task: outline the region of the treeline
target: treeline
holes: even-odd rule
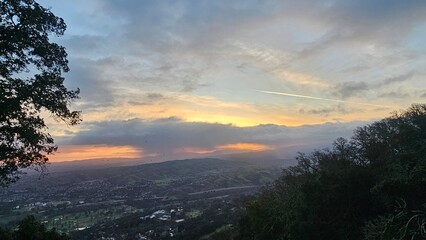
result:
[[[300,154],[298,158],[298,165],[284,170],[282,176],[259,196],[247,204],[245,213],[240,222],[239,240],[256,239],[309,240],[316,239],[339,240],[344,239],[353,240],[364,239],[371,240],[412,239],[426,239],[426,105],[417,104],[411,106],[408,110],[394,114],[390,117],[366,126],[357,128],[349,141],[339,137],[333,144],[332,148],[315,151],[308,155]]]

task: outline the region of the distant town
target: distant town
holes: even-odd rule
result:
[[[183,237],[187,239],[203,237],[207,240],[211,234],[231,230],[237,223],[244,204],[240,204],[280,175],[282,160],[274,160],[263,166],[249,162],[214,159],[199,159],[197,160],[186,160],[127,167],[114,167],[103,169],[81,170],[54,172],[42,178],[36,175],[24,176],[19,182],[0,191],[0,224],[4,226],[12,226],[26,215],[32,214],[49,227],[68,234],[74,239],[178,239]]]

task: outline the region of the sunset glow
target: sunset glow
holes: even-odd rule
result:
[[[134,147],[130,146],[118,146],[96,145],[84,145],[80,146],[76,145],[69,145],[64,147],[60,148],[56,154],[49,157],[50,161],[54,162],[61,161],[68,161],[90,159],[113,158],[140,158],[144,157],[143,153],[138,149]]]
[[[234,143],[232,144],[221,145],[211,149],[195,148],[184,148],[179,150],[179,152],[191,153],[200,154],[208,154],[222,152],[220,153],[238,152],[250,152],[272,150],[274,148],[266,145],[251,143]]]
[[[144,239],[260,240],[335,239],[426,239],[426,0],[111,0],[0,0],[0,240],[25,239],[111,240]]]
[[[274,148],[264,145],[260,144],[246,143],[233,143],[235,144],[230,144],[219,146],[218,149],[234,150],[253,151],[260,151],[271,150]]]
[[[388,4],[382,7],[390,11],[371,11],[370,4],[352,2],[348,5],[338,2],[273,1],[266,4],[242,1],[209,1],[199,5],[189,1],[156,2],[136,1],[124,4],[114,1],[75,1],[71,4],[62,1],[42,0],[42,4],[64,19],[68,27],[64,37],[57,41],[67,49],[71,71],[65,75],[67,87],[81,89],[81,99],[71,106],[82,111],[83,122],[80,126],[71,128],[49,120],[49,130],[57,141],[61,151],[51,158],[56,162],[92,158],[162,156],[161,160],[214,154],[229,151],[275,151],[295,154],[299,150],[284,151],[282,146],[290,144],[318,147],[337,136],[349,136],[353,127],[385,117],[391,112],[406,108],[413,103],[426,101],[425,47],[426,25],[421,15],[412,14],[417,8]],[[298,136],[308,136],[313,140],[305,144]],[[395,18],[392,12],[398,12],[401,17]]]

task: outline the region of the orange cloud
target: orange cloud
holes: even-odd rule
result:
[[[269,146],[261,144],[249,143],[234,143],[230,144],[220,145],[210,149],[202,148],[191,147],[187,147],[180,149],[176,151],[182,153],[203,154],[207,154],[222,151],[244,151],[242,152],[259,151],[272,150],[273,148]]]
[[[56,154],[49,156],[50,162],[57,162],[68,161],[89,159],[112,158],[140,158],[144,157],[143,152],[135,147],[129,146],[119,146],[97,145],[68,145],[60,148]]]
[[[199,154],[207,154],[212,153],[216,151],[216,149],[211,149],[197,148],[191,147],[188,147],[180,149],[179,148],[178,152],[188,153]]]
[[[219,146],[216,148],[223,150],[236,150],[255,151],[259,151],[272,150],[273,148],[269,146],[261,144],[247,143],[235,143],[233,144],[228,144]]]

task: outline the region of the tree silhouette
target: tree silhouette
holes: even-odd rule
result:
[[[0,5],[0,185],[6,185],[18,179],[19,169],[30,167],[43,171],[45,164],[48,160],[47,155],[55,152],[57,148],[52,137],[47,131],[47,127],[41,115],[44,112],[50,113],[56,120],[60,120],[70,125],[74,125],[80,122],[80,112],[70,110],[68,106],[72,100],[78,98],[79,90],[73,91],[68,90],[63,84],[64,80],[62,73],[69,71],[65,48],[49,40],[49,35],[61,36],[67,27],[62,18],[57,17],[51,12],[37,3],[33,0],[1,0]]]
[[[17,230],[13,231],[8,230],[0,228],[0,239],[7,240],[69,240],[69,237],[56,231],[56,229],[52,229],[48,230],[45,225],[37,221],[34,216],[30,215],[21,220],[18,224]]]
[[[308,154],[299,154],[298,165],[285,170],[280,178],[257,198],[246,205],[246,212],[241,221],[239,239],[312,239],[385,240],[389,239],[408,240],[426,239],[426,104],[414,104],[407,110],[366,126],[357,128],[351,140],[340,138],[335,141],[331,149],[318,150]]]

